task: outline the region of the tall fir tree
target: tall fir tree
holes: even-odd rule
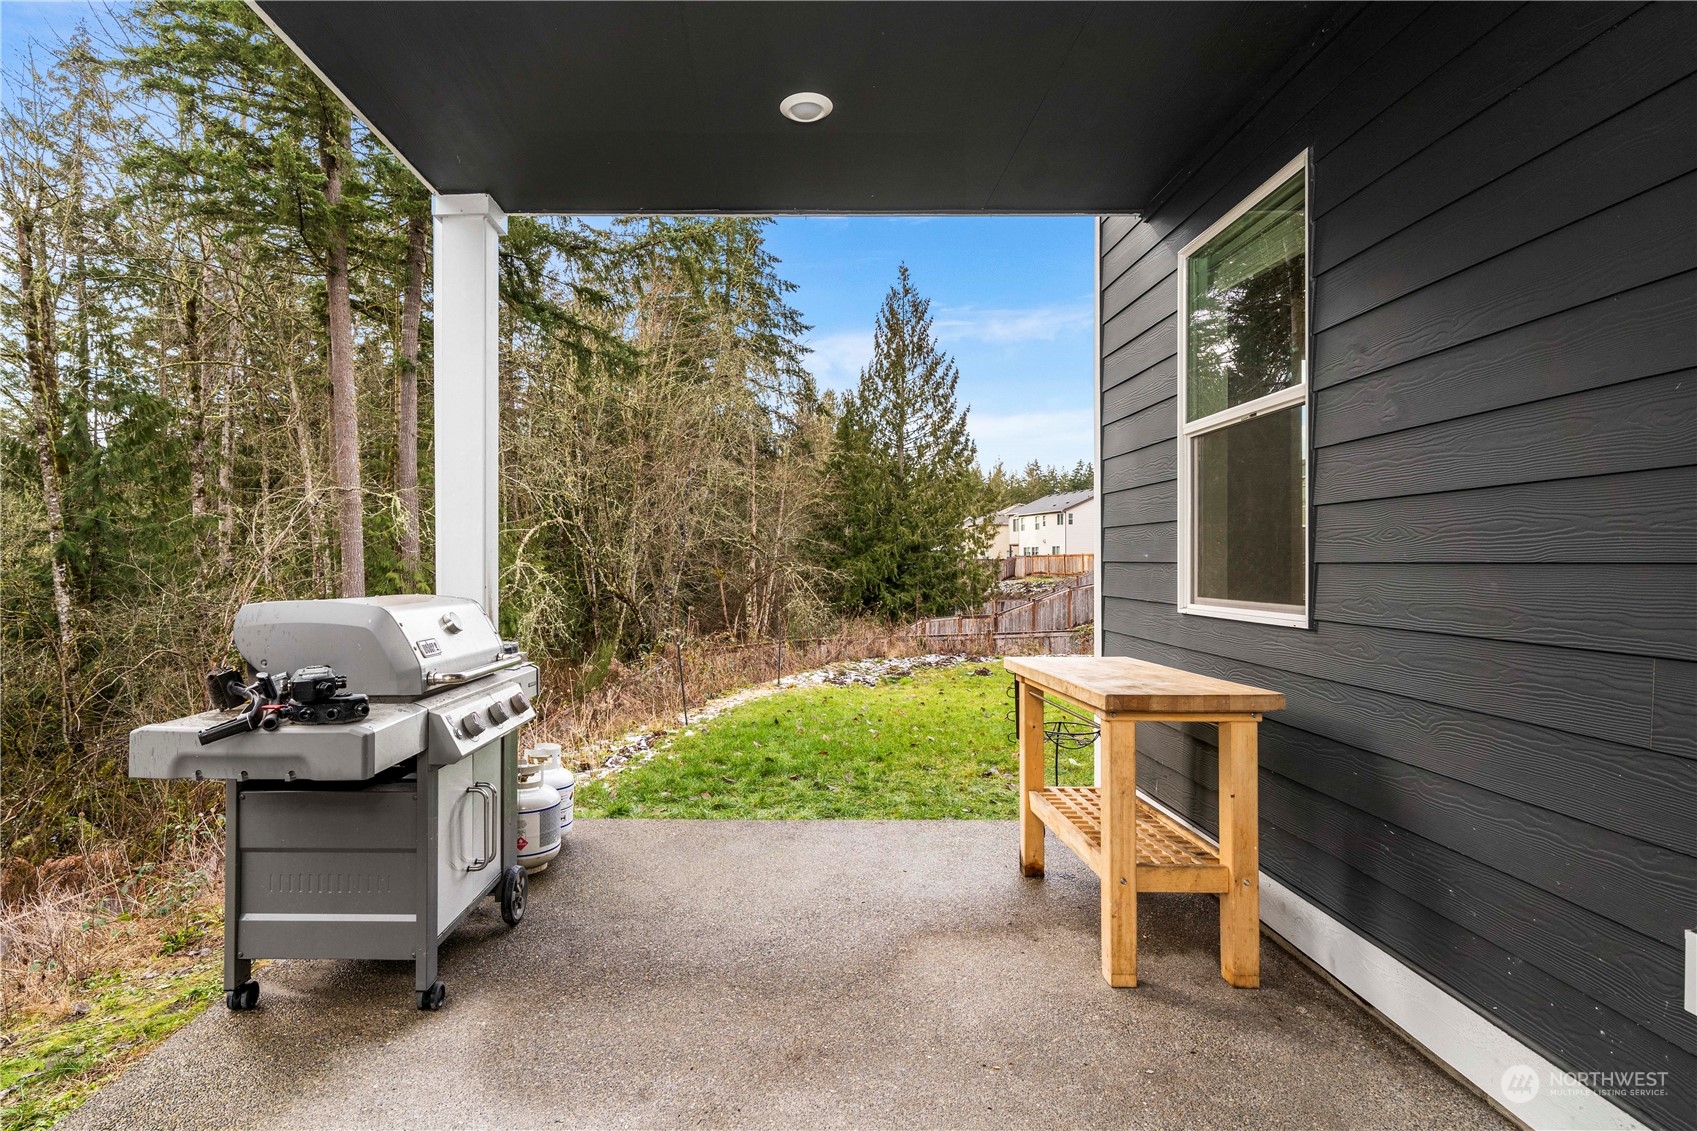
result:
[[[928,300],[919,294],[904,263],[876,318],[872,358],[860,375],[857,390],[845,398],[830,467],[833,492],[823,538],[840,581],[839,603],[846,609],[896,617],[939,615],[980,600],[987,585],[981,528],[970,523],[981,497],[975,465],[976,448],[966,428],[967,411],[957,404],[958,367],[934,339]]]

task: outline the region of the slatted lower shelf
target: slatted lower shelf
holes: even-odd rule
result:
[[[1136,883],[1138,891],[1223,892],[1230,888],[1229,870],[1220,863],[1216,849],[1140,799],[1137,806],[1136,831],[1137,862]],[[1091,787],[1049,787],[1031,794],[1031,809],[1048,828],[1098,874],[1102,874],[1100,791]]]

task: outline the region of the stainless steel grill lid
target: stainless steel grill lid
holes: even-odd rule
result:
[[[439,688],[449,674],[470,672],[503,659],[502,640],[480,606],[470,599],[428,595],[399,595],[361,598],[264,602],[245,605],[237,614],[231,640],[254,670],[277,673],[326,662],[348,678],[348,690],[376,697],[417,698]]]

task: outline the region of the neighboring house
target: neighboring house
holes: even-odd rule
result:
[[[1006,537],[997,541],[1005,547],[1003,556],[1035,555],[1094,554],[1097,548],[1098,518],[1097,506],[1093,491],[1083,490],[1046,496],[1000,513],[1006,515]]]
[[[968,525],[989,524],[993,529],[993,534],[983,552],[985,558],[996,559],[1015,555],[1017,551],[1012,530],[1012,517],[1019,504],[1001,509],[991,516],[969,520]]]

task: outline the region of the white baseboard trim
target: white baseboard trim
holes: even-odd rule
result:
[[[1433,1057],[1493,1100],[1503,1111],[1537,1131],[1645,1131],[1646,1124],[1571,1077],[1559,1067],[1411,966],[1263,871],[1260,880],[1260,909],[1262,922],[1391,1022]],[[1530,1070],[1537,1084],[1532,1095],[1509,1098],[1504,1089],[1512,1074],[1524,1078],[1522,1070]],[[1153,798],[1139,796],[1212,842],[1211,837]]]

